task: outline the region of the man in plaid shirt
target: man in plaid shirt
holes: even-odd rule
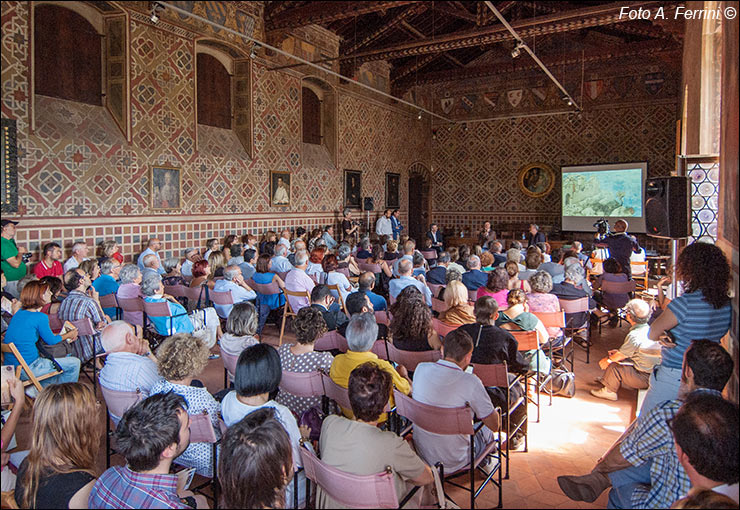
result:
[[[638,418],[600,460],[590,474],[581,476],[558,476],[558,482],[565,495],[576,501],[594,502],[603,491],[611,486],[608,508],[667,508],[688,493],[691,483],[677,456],[671,431],[668,423],[677,413],[683,404],[683,398],[664,402]],[[734,367],[731,357],[719,343],[704,340],[694,340],[684,356],[682,382],[687,390],[682,395],[705,392],[719,395],[732,374]]]
[[[182,396],[170,392],[151,396],[133,406],[124,413],[115,433],[118,452],[124,456],[127,462],[127,466],[115,466],[106,470],[95,483],[89,496],[88,507],[103,509],[173,509],[208,508],[205,498],[179,488],[179,475],[168,473],[173,460],[187,448],[190,442],[190,420],[186,408],[187,404]]]

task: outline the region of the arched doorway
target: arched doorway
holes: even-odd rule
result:
[[[410,238],[416,240],[418,248],[422,245],[423,238],[428,228],[431,216],[430,186],[431,180],[430,172],[424,164],[417,162],[410,166],[408,173],[409,177],[408,186],[409,197],[408,198],[408,234]]]

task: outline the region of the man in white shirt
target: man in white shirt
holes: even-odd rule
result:
[[[65,273],[70,270],[78,267],[80,263],[88,259],[88,254],[89,248],[85,242],[76,242],[72,247],[72,255],[64,264],[63,268]]]
[[[284,244],[278,244],[275,249],[275,254],[272,259],[272,263],[271,270],[278,273],[287,272],[293,269],[293,265],[289,261],[287,257],[288,249]]]
[[[215,282],[213,292],[224,292],[231,291],[232,301],[235,304],[256,299],[257,295],[246,283],[242,275],[241,268],[237,265],[229,265],[224,270],[224,278]],[[229,305],[223,305],[213,304],[220,318],[228,318],[229,314],[233,308],[233,304]]]
[[[375,230],[378,237],[385,235],[390,239],[393,235],[392,223],[391,218],[391,209],[386,209],[383,214],[376,222],[376,226]]]
[[[431,297],[431,292],[425,283],[424,276],[419,274],[416,278],[411,276],[413,272],[413,265],[412,261],[406,259],[401,261],[398,267],[400,276],[399,278],[390,280],[389,285],[389,292],[391,297],[396,299],[402,290],[409,286],[415,286],[423,295],[428,306],[432,305]]]
[[[181,267],[181,271],[182,276],[187,277],[192,277],[192,266],[196,261],[200,260],[200,256],[199,251],[195,248],[188,248],[184,250],[183,255],[185,259]]]
[[[121,320],[110,322],[101,333],[101,343],[104,351],[108,353],[104,367],[100,371],[99,378],[101,386],[114,391],[133,392],[140,390],[144,397],[148,396],[151,388],[162,379],[157,370],[157,359],[151,351],[148,342],[142,338],[142,332],[140,328],[135,332],[133,326]],[[116,423],[120,417],[112,416]]]
[[[278,245],[283,245],[286,247],[289,252],[290,250],[290,242],[291,234],[289,230],[288,229],[284,229],[281,233],[281,237],[278,241]]]
[[[286,289],[296,292],[308,292],[309,296],[316,283],[305,273],[309,257],[308,253],[305,250],[296,252],[295,257],[296,267],[286,275],[285,284]],[[287,296],[292,310],[296,313],[302,308],[311,305],[309,297],[302,297]]]
[[[163,269],[160,256],[158,252],[161,248],[161,242],[158,238],[154,237],[149,239],[147,247],[139,256],[137,262],[139,269],[143,271],[145,267],[144,262],[145,257],[150,254],[154,254],[156,257],[159,264],[157,270],[158,274],[164,274],[164,269]]]
[[[413,391],[414,400],[427,404],[440,407],[460,407],[469,404],[476,416],[484,424],[474,436],[474,442],[476,455],[493,440],[493,430],[499,430],[500,419],[483,384],[475,375],[464,372],[471,360],[473,348],[473,341],[469,334],[458,329],[445,336],[442,351],[443,359],[435,363],[427,362],[418,364],[414,374]],[[469,464],[469,435],[441,435],[428,432],[414,425],[413,436],[416,449],[422,458],[431,465],[442,462],[446,473],[453,473]]]

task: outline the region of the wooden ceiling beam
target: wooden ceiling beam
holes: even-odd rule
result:
[[[324,24],[338,20],[386,10],[418,2],[418,0],[399,0],[395,1],[321,1],[311,2],[307,5],[284,11],[268,20],[268,29],[289,29],[314,24]]]
[[[400,24],[426,11],[428,7],[423,3],[418,3],[409,6],[399,14],[380,26],[373,30],[360,41],[353,44],[346,49],[342,48],[341,53],[346,54],[351,54],[381,37],[391,30],[395,28]]]
[[[434,60],[439,56],[442,56],[455,65],[459,67],[464,67],[464,64],[447,52],[443,52],[441,55],[437,54],[430,54],[430,58],[418,59],[412,64],[397,69],[393,74],[398,79],[420,69]],[[423,39],[427,36],[421,32],[407,22],[404,21],[401,25],[403,29],[418,39]]]
[[[437,11],[441,12],[472,23],[476,23],[477,18],[476,15],[472,14],[466,9],[457,7],[450,2],[433,2],[433,9]]]
[[[517,21],[511,24],[521,37],[537,36],[574,31],[592,27],[610,25],[624,21],[619,19],[620,8],[648,8],[662,3],[657,1],[633,1],[631,2],[618,2],[565,11]],[[358,63],[373,60],[402,58],[477,46],[485,46],[500,42],[513,40],[513,37],[503,25],[498,24],[487,28],[443,35],[430,38],[382,47],[342,58],[356,58]]]

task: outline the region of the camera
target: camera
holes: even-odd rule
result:
[[[22,259],[23,263],[28,263],[31,259],[33,255],[33,254],[29,252],[22,254]]]
[[[597,233],[601,236],[609,235],[610,231],[609,221],[602,217],[592,225],[597,229]]]

